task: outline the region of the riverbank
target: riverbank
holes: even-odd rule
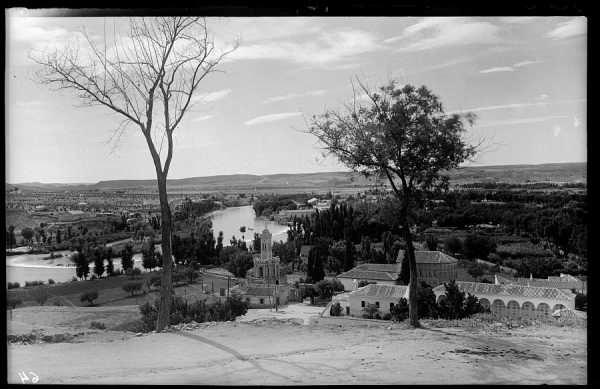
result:
[[[38,341],[33,344],[8,344],[8,383],[21,383],[18,372],[35,373],[41,384],[159,384],[250,385],[475,384],[587,384],[586,330],[582,328],[560,327],[544,324],[523,328],[436,328],[424,322],[423,328],[414,330],[392,323],[373,325],[328,323],[319,318],[304,325],[290,314],[265,310],[249,310],[256,317],[250,321],[240,317],[237,322],[206,323],[193,330],[138,335],[128,332],[88,329],[91,320],[118,322],[115,318],[129,320],[130,308],[121,307],[111,316],[110,309],[80,308],[70,310],[66,307],[42,307],[38,313],[32,308],[16,309],[13,314],[13,322],[45,324],[62,332],[74,331],[77,335],[58,343]]]

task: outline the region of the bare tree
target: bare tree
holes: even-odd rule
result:
[[[102,106],[120,115],[122,121],[113,134],[115,146],[126,127],[132,124],[140,128],[152,157],[156,172],[161,210],[161,220],[163,267],[159,314],[156,326],[157,330],[161,330],[168,325],[172,293],[171,216],[167,193],[167,178],[173,154],[173,133],[194,103],[193,96],[206,76],[214,71],[223,58],[237,48],[238,41],[229,49],[220,53],[215,52],[214,39],[210,36],[204,19],[193,17],[171,17],[173,18],[129,19],[129,34],[125,37],[118,34],[113,26],[113,34],[104,33],[103,38],[98,44],[84,28],[85,53],[75,41],[62,49],[33,53],[29,56],[42,68],[32,77],[37,83],[47,85],[53,90],[67,90],[76,93],[82,106]]]
[[[463,116],[445,114],[437,96],[424,86],[417,88],[409,84],[399,89],[394,82],[384,85],[376,92],[372,92],[359,81],[365,99],[357,99],[356,92],[353,101],[346,106],[344,111],[330,110],[313,118],[305,132],[315,135],[323,146],[325,156],[331,155],[350,168],[367,176],[383,177],[387,179],[400,203],[400,222],[407,249],[410,274],[409,289],[409,316],[412,327],[419,327],[417,308],[417,271],[412,236],[409,226],[409,208],[418,206],[424,194],[436,188],[447,188],[448,180],[444,172],[456,168],[463,162],[475,154],[477,146],[468,146],[463,137],[465,129],[463,118],[471,124],[475,118],[471,113]]]

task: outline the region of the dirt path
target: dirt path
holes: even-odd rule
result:
[[[346,326],[330,324],[320,318],[316,324],[302,325],[290,321],[273,324],[259,324],[255,322],[223,323],[194,330],[133,336],[129,333],[106,332],[81,343],[41,343],[29,345],[8,345],[8,383],[20,383],[18,372],[34,372],[43,384],[215,384],[223,385],[414,384],[587,384],[586,333],[584,329],[562,328],[545,326],[493,333],[489,331],[446,328],[407,330],[394,326]]]

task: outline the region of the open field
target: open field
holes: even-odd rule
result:
[[[8,344],[8,383],[20,383],[18,372],[34,372],[42,384],[171,384],[264,385],[417,384],[587,384],[586,332],[584,328],[559,327],[555,324],[543,324],[522,328],[508,328],[500,324],[475,327],[437,328],[431,322],[423,321],[423,329],[411,330],[401,324],[373,322],[329,320],[314,317],[314,313],[291,305],[282,307],[281,311],[251,310],[237,322],[205,323],[195,329],[137,336],[129,332],[88,329],[92,320],[102,321],[111,326],[135,317],[135,307],[85,308],[59,307],[22,308],[15,310],[8,326],[9,334],[40,328],[39,333],[49,333],[47,327],[77,335],[57,343],[37,341],[32,344]],[[312,320],[298,320],[308,316],[313,315]]]

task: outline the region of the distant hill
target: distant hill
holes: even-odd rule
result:
[[[254,175],[246,174],[224,175],[178,179],[169,179],[167,185],[170,190],[187,189],[193,189],[205,191],[218,190],[242,190],[298,188],[307,189],[311,188],[320,189],[327,189],[361,187],[372,185],[371,181],[356,173],[346,172],[326,172],[320,173]],[[587,182],[587,163],[561,163],[557,164],[480,166],[476,167],[466,167],[450,173],[451,185],[475,182],[502,182],[515,183],[538,182]],[[7,191],[15,187],[28,187],[43,190],[97,190],[156,189],[156,180],[111,180],[101,181],[95,184],[74,184],[56,183],[48,184],[40,183],[4,184]]]

